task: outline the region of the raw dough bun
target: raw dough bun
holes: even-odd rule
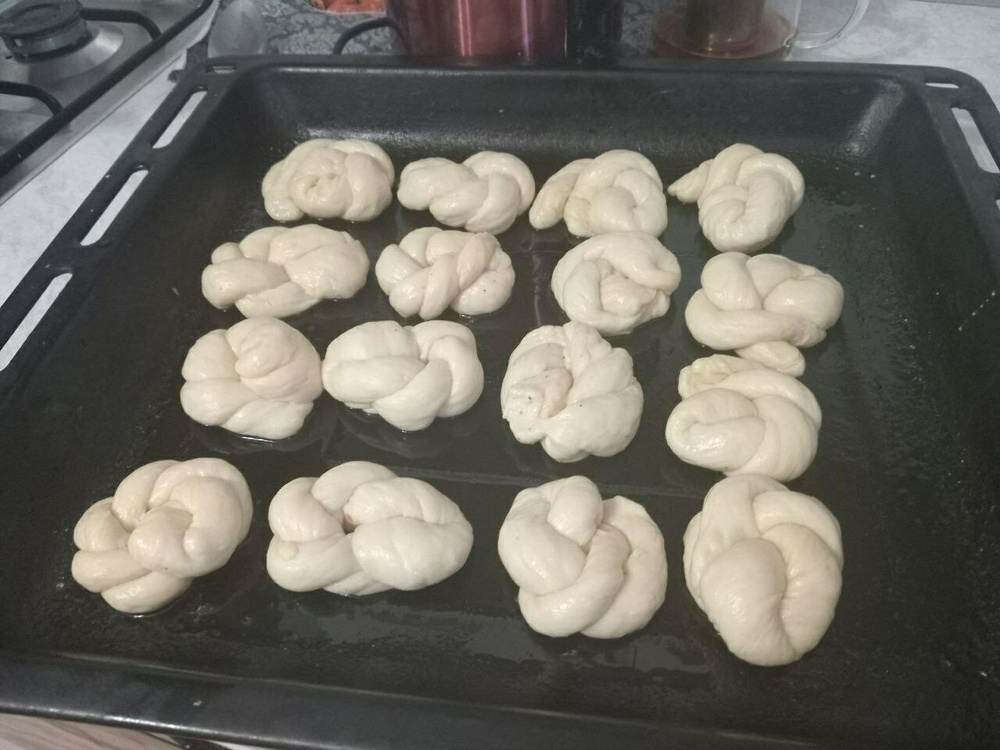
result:
[[[754,253],[771,243],[779,234],[787,221],[800,205],[804,194],[804,180],[798,168],[786,158],[745,144],[736,144],[723,150],[713,159],[709,159],[668,187],[668,193],[685,203],[698,202],[699,222],[706,237],[719,252]]]
[[[429,210],[436,220],[448,226],[461,227],[470,232],[500,233],[510,227],[518,216],[528,210],[535,195],[535,184],[529,168],[519,159],[511,154],[487,151],[473,154],[461,164],[442,158],[427,158],[408,164],[401,173],[397,197],[402,205],[413,210]]]
[[[778,255],[766,254],[750,257],[737,253],[726,253],[714,257],[705,264],[701,277],[702,287],[692,297],[684,314],[688,328],[697,341],[718,350],[734,350],[739,356],[756,361],[772,369],[795,376],[803,375],[806,361],[797,347],[814,346],[825,338],[827,329],[836,323],[840,316],[844,296],[842,287],[833,277],[805,264],[800,264]]]
[[[398,477],[384,466],[356,460],[339,465],[317,478],[298,478],[282,487],[271,501],[268,518],[274,536],[267,551],[267,572],[279,586],[294,591],[326,590],[340,595],[366,595],[393,589],[414,590],[446,580],[464,565],[473,544],[473,529],[456,505],[432,486],[417,479]]]
[[[506,303],[510,296],[515,277],[510,258],[502,249],[495,237],[485,232],[474,234],[431,227],[411,231],[397,244],[390,245],[383,250],[376,264],[375,271],[380,287],[386,293],[393,308],[404,317],[418,315],[424,319],[438,318],[449,306],[456,312],[465,315],[475,315],[493,312]]]
[[[801,476],[814,459],[818,444],[818,434],[822,418],[820,408],[810,390],[795,378],[764,367],[756,362],[725,355],[714,355],[697,361],[680,372],[678,390],[683,400],[676,406],[666,422],[666,439],[671,450],[685,462],[731,475],[752,473],[767,475],[782,482]]]
[[[324,299],[344,299],[352,297],[364,286],[369,268],[369,261],[363,245],[347,233],[309,224],[292,228],[274,227],[257,230],[238,243],[231,242],[221,245],[212,253],[211,264],[202,273],[202,291],[207,300],[216,308],[227,309],[234,304],[245,317],[267,316],[282,318],[304,311]]]
[[[320,358],[312,344],[300,333],[280,320],[257,316],[238,323],[227,330],[217,329],[201,337],[190,350],[183,364],[182,374],[186,382],[181,390],[181,404],[185,413],[200,424],[220,427],[239,434],[270,439],[284,439],[296,433],[313,407],[313,402],[323,391],[320,375]]]
[[[648,320],[664,315],[669,307],[670,295],[678,286],[681,276],[676,257],[654,237],[640,232],[617,232],[600,235],[587,240],[568,251],[557,263],[552,276],[552,290],[557,302],[571,320],[593,326],[604,335],[626,334]]]
[[[299,144],[282,160],[273,165],[264,177],[262,191],[268,216],[278,221],[294,221],[306,216],[325,219],[342,218],[352,221],[363,221],[375,218],[390,204],[395,173],[392,163],[385,151],[374,143],[358,140],[312,139]]]
[[[618,638],[644,627],[664,601],[667,583],[667,564],[662,533],[641,505],[621,496],[602,501],[598,488],[584,476],[573,476],[519,492],[499,532],[498,551],[505,568],[519,588],[518,601],[523,616],[533,630],[555,638],[579,633],[596,638]]]
[[[428,427],[436,417],[451,417],[465,412],[477,401],[483,390],[484,376],[472,331],[457,323],[444,321],[430,321],[411,327],[404,327],[392,321],[362,323],[340,335],[328,347],[322,368],[323,385],[331,395],[348,406],[378,415],[397,428],[404,430],[419,430]]]
[[[708,492],[701,512],[693,517],[684,536],[684,565],[686,581],[692,596],[719,632],[729,650],[744,661],[763,666],[783,665],[797,660],[817,645],[832,621],[841,590],[843,558],[839,523],[830,511],[816,498],[789,490],[772,479],[758,475],[743,475],[722,480]]]
[[[540,442],[548,455],[559,462],[575,462],[590,455],[609,456],[622,452],[637,432],[643,404],[642,389],[634,376],[631,356],[624,349],[614,348],[593,327],[580,323],[570,322],[562,326],[543,326],[528,333],[510,356],[507,370],[501,386],[501,412],[519,442],[529,444]]]
[[[537,229],[546,229],[564,220],[569,231],[576,236],[589,237],[610,232],[637,231],[658,237],[667,227],[667,207],[661,179],[654,165],[645,157],[635,151],[611,150],[593,159],[582,159],[571,162],[548,179],[539,192],[529,214],[530,224]]]
[[[212,458],[200,458],[182,462],[168,460],[153,462],[134,471],[120,483],[114,495],[92,505],[75,525],[73,540],[79,550],[74,556],[71,569],[73,578],[88,591],[100,594],[110,606],[125,613],[144,613],[160,609],[184,592],[195,578],[221,568],[248,533],[252,516],[251,494],[241,473],[226,461]]]

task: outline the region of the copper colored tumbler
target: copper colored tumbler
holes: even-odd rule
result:
[[[540,57],[560,57],[564,55],[566,42],[566,0],[386,0],[386,12],[408,39],[412,54],[448,57],[494,56],[535,58]]]

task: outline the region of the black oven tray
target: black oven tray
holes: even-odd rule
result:
[[[421,67],[403,61],[229,60],[194,72],[174,91],[1,310],[0,341],[4,341],[54,276],[73,274],[67,286],[3,375],[0,411],[0,709],[277,746],[337,748],[694,747],[762,746],[1000,747],[1000,360],[997,261],[1000,256],[1000,178],[979,168],[951,110],[969,110],[999,161],[1000,115],[978,82],[950,70],[906,67],[638,63],[615,68]],[[719,474],[681,464],[666,448],[663,433],[681,367],[707,352],[686,333],[682,312],[712,251],[699,234],[695,208],[672,201],[664,241],[679,257],[684,276],[668,315],[615,342],[629,349],[647,399],[638,437],[620,456],[563,466],[514,441],[500,415],[498,392],[508,353],[532,326],[563,321],[547,286],[553,264],[574,241],[561,228],[533,233],[523,218],[501,238],[518,271],[513,298],[500,312],[466,322],[476,333],[488,381],[481,401],[467,414],[407,436],[323,397],[301,435],[273,446],[197,426],[182,413],[178,397],[184,353],[201,333],[237,322],[239,313],[215,311],[200,295],[199,276],[213,247],[267,224],[258,188],[265,169],[300,140],[317,136],[370,138],[384,145],[398,167],[427,154],[462,158],[480,148],[507,150],[524,157],[540,182],[568,160],[614,148],[635,148],[652,158],[667,182],[735,140],[792,157],[807,178],[806,201],[771,249],[832,272],[847,289],[843,317],[823,344],[808,351],[805,379],[825,411],[818,458],[793,488],[821,497],[843,524],[844,592],[829,632],[816,650],[787,668],[755,668],[731,656],[686,591],[681,563],[683,530]],[[469,563],[451,579],[428,590],[357,599],[285,592],[269,581],[263,565],[268,501],[284,482],[351,459],[369,459],[432,482],[461,505],[477,535]],[[548,639],[527,629],[495,550],[498,527],[518,489],[576,472],[644,504],[664,532],[671,571],[666,603],[645,630],[620,640]],[[140,618],[117,614],[70,579],[71,530],[82,511],[145,461],[206,455],[225,457],[245,473],[255,496],[255,524],[229,566],[203,579],[166,611]],[[290,320],[319,348],[359,321],[396,317],[372,279],[351,301],[324,303]],[[431,218],[393,205],[377,221],[350,227],[372,254]],[[80,241],[116,192],[137,169],[149,172],[102,239],[85,247]],[[151,146],[190,94],[207,94],[168,147]]]

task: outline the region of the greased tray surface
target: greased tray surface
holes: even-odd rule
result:
[[[992,145],[1000,141],[996,110],[976,82],[952,71],[887,67],[648,65],[628,69],[422,68],[391,61],[373,66],[284,58],[198,72],[183,82],[44,256],[0,315],[3,339],[52,276],[74,273],[56,304],[5,373],[0,420],[0,708],[288,746],[343,747],[679,746],[822,744],[889,747],[995,746],[1000,740],[1000,526],[995,428],[1000,422],[1000,302],[996,299],[1000,217],[993,205],[1000,183],[977,167],[950,113],[951,106],[970,108]],[[188,347],[206,331],[238,322],[239,313],[215,311],[200,295],[200,273],[214,247],[268,224],[258,189],[265,170],[300,140],[315,136],[371,138],[384,146],[399,170],[411,159],[438,154],[458,159],[485,148],[515,152],[531,166],[539,185],[564,162],[616,147],[649,155],[667,183],[733,141],[746,141],[793,158],[807,179],[804,204],[770,250],[831,272],[847,289],[842,319],[824,343],[807,351],[805,381],[825,411],[818,457],[792,488],[821,498],[841,521],[845,554],[843,593],[831,628],[817,649],[787,668],[756,668],[732,657],[685,590],[681,536],[718,474],[682,464],[662,438],[681,367],[709,353],[687,333],[682,312],[712,251],[700,234],[695,209],[670,200],[664,242],[679,258],[684,277],[667,315],[612,343],[630,351],[647,400],[636,440],[619,456],[563,465],[514,440],[500,414],[499,387],[510,351],[531,327],[565,321],[547,286],[554,263],[576,241],[561,227],[535,233],[523,217],[500,238],[518,273],[511,301],[495,314],[462,321],[475,332],[487,378],[483,396],[472,411],[409,435],[322,396],[302,433],[280,444],[249,440],[194,424],[179,408],[180,367]],[[352,459],[372,460],[432,483],[459,504],[476,531],[470,560],[456,576],[426,590],[353,599],[282,591],[266,575],[267,504],[281,484]],[[533,634],[518,614],[516,591],[495,554],[498,529],[518,490],[577,472],[643,504],[664,532],[670,569],[666,603],[645,630],[620,640],[552,639]],[[116,613],[71,580],[72,528],[82,511],[148,460],[222,456],[243,471],[254,494],[254,527],[227,567],[200,580],[166,611],[138,618]],[[365,320],[398,319],[372,277],[354,300],[323,303],[289,320],[323,352],[334,336]],[[394,204],[371,224],[321,223],[354,232],[372,255],[432,218]],[[137,168],[149,174],[102,241],[84,248],[80,240],[117,186]],[[189,92],[208,91],[200,106],[168,148],[151,146]]]

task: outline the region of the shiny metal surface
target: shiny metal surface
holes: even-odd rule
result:
[[[63,55],[32,61],[19,61],[12,56],[0,58],[0,204],[25,182],[135,92],[206,32],[219,0],[82,0],[83,14],[94,36],[86,45]]]
[[[120,65],[150,41],[152,36],[139,25],[97,21],[89,24],[94,37],[85,45],[64,55],[27,61],[15,59],[0,60],[0,81],[7,83],[20,83],[41,89],[57,100],[62,106],[66,106]]]
[[[562,56],[565,50],[566,22],[566,4],[564,0],[438,0],[387,0],[386,14],[397,22],[409,41],[413,54],[436,56],[517,56],[521,57]]]

